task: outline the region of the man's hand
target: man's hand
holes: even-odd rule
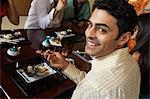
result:
[[[65,70],[67,67],[69,63],[69,62],[66,61],[64,56],[62,56],[59,52],[55,52],[48,50],[44,52],[38,51],[35,52],[37,53],[44,56],[44,58],[46,58],[49,63],[53,66],[60,69]]]

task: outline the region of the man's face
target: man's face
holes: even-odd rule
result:
[[[95,9],[90,18],[89,17],[89,22],[88,22],[89,24],[87,30],[85,31],[86,39],[86,44],[85,49],[86,53],[87,53],[92,56],[97,57],[103,56],[108,54],[112,52],[117,49],[118,45],[118,40],[115,39],[117,39],[119,30],[117,24],[117,20],[107,12],[104,10],[99,9]]]

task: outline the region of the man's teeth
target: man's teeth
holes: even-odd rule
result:
[[[91,46],[96,46],[96,44],[91,42],[89,42],[87,43]]]

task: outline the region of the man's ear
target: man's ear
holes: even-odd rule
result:
[[[121,46],[125,45],[129,40],[131,37],[131,32],[125,32],[127,33],[123,33],[119,38],[118,41],[118,45]]]

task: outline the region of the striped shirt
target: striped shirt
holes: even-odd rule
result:
[[[92,67],[90,71],[86,74],[85,72],[81,71],[74,66],[70,64],[69,65],[63,73],[66,75],[77,84],[77,86],[72,96],[72,99],[139,99],[140,83],[140,70],[137,61],[133,59],[131,55],[128,53],[128,49],[127,48],[123,48],[115,51],[110,54],[96,59],[95,57],[92,61]]]

